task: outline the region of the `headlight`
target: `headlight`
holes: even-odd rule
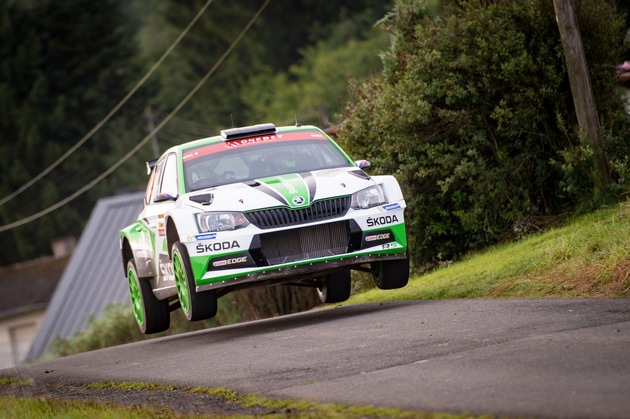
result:
[[[218,212],[205,212],[196,214],[199,231],[203,233],[208,232],[230,231],[245,227],[249,224],[249,223],[242,213],[236,212],[226,212],[222,213]]]
[[[376,185],[360,191],[352,195],[351,207],[354,209],[365,209],[374,207],[386,203],[384,193],[380,185]]]

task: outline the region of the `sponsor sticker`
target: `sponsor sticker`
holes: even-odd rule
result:
[[[206,244],[202,243],[197,244],[196,249],[196,253],[198,254],[212,252],[222,251],[226,250],[237,249],[241,247],[237,240],[232,240],[234,241],[229,241],[209,243]]]
[[[282,184],[287,190],[287,192],[291,194],[295,194],[298,193],[297,189],[295,189],[294,185],[287,180],[286,178],[282,177],[279,178],[279,179]]]
[[[394,234],[391,230],[385,229],[364,233],[361,243],[361,249],[371,248],[380,246],[384,249],[392,248],[396,243],[396,239]]]
[[[368,236],[365,237],[365,241],[368,242],[376,241],[381,240],[386,240],[391,238],[391,233],[381,233],[383,234],[379,234]]]
[[[197,240],[212,240],[216,239],[217,234],[215,233],[207,233],[209,234],[204,234],[196,235],[193,237]]]
[[[233,148],[245,145],[255,144],[260,142],[273,141],[278,139],[282,139],[283,135],[279,134],[272,135],[267,135],[237,140],[231,140],[225,143],[225,148]]]
[[[400,207],[402,206],[398,203],[393,203],[391,204],[383,205],[382,208],[387,211],[391,211],[394,210],[402,208]]]
[[[387,215],[383,216],[375,217],[370,217],[366,220],[368,228],[369,227],[387,225],[399,222],[399,221],[396,215],[390,216],[391,215]]]
[[[136,257],[139,258],[149,258],[152,256],[152,252],[151,252],[147,250],[139,250],[137,251],[136,252]]]
[[[158,258],[158,264],[159,274],[160,278],[164,281],[174,281],[174,276],[173,267],[172,263],[166,254],[160,254]]]
[[[248,256],[243,256],[239,257],[227,259],[215,261],[212,263],[213,267],[218,267],[246,263],[248,260]]]

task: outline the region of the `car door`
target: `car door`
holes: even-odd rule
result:
[[[153,286],[153,290],[174,286],[173,268],[168,255],[165,220],[164,214],[175,206],[175,199],[178,195],[176,153],[171,153],[158,161],[155,168],[155,173],[152,185],[149,185],[144,209],[141,215],[142,222],[151,233],[155,277]]]

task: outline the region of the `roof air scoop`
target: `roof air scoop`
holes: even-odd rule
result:
[[[276,133],[276,126],[272,123],[266,123],[264,124],[260,124],[249,126],[237,128],[222,130],[220,134],[224,141],[234,140],[237,139],[255,136],[259,135],[274,134]]]

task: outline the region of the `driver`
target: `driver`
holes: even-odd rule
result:
[[[283,150],[273,155],[272,159],[277,170],[285,171],[294,170],[296,167],[295,153],[291,150]]]

